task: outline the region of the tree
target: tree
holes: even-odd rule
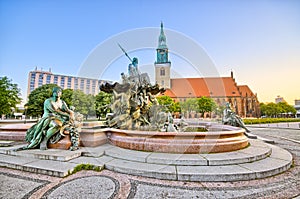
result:
[[[79,112],[87,117],[89,115],[95,115],[95,97],[92,95],[87,95],[83,93],[83,92],[79,90],[66,89],[62,91],[62,100],[64,100],[68,106],[69,107],[74,106],[76,112]],[[44,102],[47,98],[51,97],[53,88],[58,86],[55,84],[46,84],[36,89],[31,92],[28,98],[28,101],[26,105],[28,107],[27,110],[27,115],[34,116],[42,116],[43,112],[43,106]]]
[[[266,115],[273,117],[277,117],[277,116],[280,112],[280,110],[278,106],[276,105],[278,104],[276,104],[272,102],[273,103],[268,103],[266,109],[267,107],[266,111]]]
[[[267,116],[266,111],[267,113],[267,105],[263,103],[260,103],[260,107],[261,115],[263,116]]]
[[[86,116],[87,119],[88,115],[94,115],[96,114],[95,109],[95,98],[93,95],[89,94],[88,95],[83,93],[81,90],[76,90],[74,91],[73,92],[72,101],[70,102],[71,104],[71,106],[73,106],[76,108],[75,111],[80,113]]]
[[[292,106],[286,103],[287,102],[282,102],[276,103],[278,104],[271,102],[273,103],[266,103],[268,104],[260,103],[260,107],[262,115],[268,116],[271,117],[277,117],[281,114],[286,113],[286,114],[290,113],[292,114],[296,114],[296,109]]]
[[[224,109],[227,108],[223,105],[216,105],[216,107],[214,107],[213,112],[214,112],[216,116],[221,117],[222,117]]]
[[[164,105],[166,107],[166,111],[167,111],[171,113],[180,112],[181,110],[180,105],[179,103],[174,101],[171,97],[167,96],[159,96],[155,98],[158,100],[159,105]]]
[[[198,107],[197,106],[198,113],[199,111],[202,115],[202,117],[204,117],[204,113],[211,112],[217,107],[216,104],[213,99],[205,97],[202,97],[197,99],[197,103]]]
[[[104,92],[102,91],[101,91],[96,95],[95,104],[95,108],[97,117],[100,119],[101,117],[105,117],[107,113],[111,112],[109,105],[111,104],[112,100],[112,95]]]
[[[189,114],[189,113],[193,111],[197,111],[197,98],[190,98],[185,101],[181,102],[180,101],[180,106],[183,113],[186,112]]]
[[[73,89],[64,89],[62,93],[62,94],[61,98],[65,101],[68,106],[69,107],[73,106],[73,102],[72,104],[74,91]]]
[[[20,89],[19,89],[17,84],[12,83],[12,80],[5,76],[4,77],[0,77],[0,115],[5,114],[9,114],[12,112],[12,108],[16,108],[16,105],[20,103],[22,99],[18,96],[20,96]]]
[[[43,112],[43,106],[44,102],[47,98],[51,97],[53,88],[58,86],[55,84],[45,84],[47,85],[42,85],[42,86],[37,88],[30,93],[28,97],[28,101],[25,106],[27,106],[27,115],[32,116],[42,116]]]
[[[286,102],[280,102],[276,105],[278,105],[280,112],[280,113],[284,113],[289,114],[287,113],[296,114],[297,111],[296,110],[293,106],[290,105]]]

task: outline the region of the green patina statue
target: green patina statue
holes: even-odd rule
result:
[[[31,149],[36,148],[39,146],[41,150],[46,150],[48,141],[52,143],[56,143],[63,136],[65,136],[64,133],[66,131],[70,134],[72,146],[71,146],[70,150],[74,150],[78,149],[79,141],[79,137],[78,128],[82,120],[82,115],[78,113],[74,113],[74,111],[68,108],[67,104],[61,99],[62,89],[58,87],[54,87],[52,92],[52,96],[44,101],[44,113],[42,117],[37,124],[33,125],[27,132],[25,139],[29,144],[21,149]]]
[[[177,128],[173,123],[172,115],[163,111],[164,106],[159,104],[155,96],[165,92],[165,88],[160,88],[158,84],[152,85],[148,73],[140,73],[138,66],[138,59],[136,58],[131,59],[123,48],[119,45],[119,46],[131,62],[128,67],[128,75],[121,73],[122,81],[121,83],[116,82],[113,84],[107,83],[100,86],[101,91],[112,94],[113,98],[111,103],[109,106],[112,113],[107,114],[107,125],[112,128],[124,129],[155,130],[166,132],[176,132]]]
[[[240,117],[235,113],[231,110],[230,105],[229,103],[226,103],[226,108],[224,109],[222,121],[223,124],[228,125],[244,128],[246,132],[250,132],[250,130],[246,128],[245,124],[244,123]]]

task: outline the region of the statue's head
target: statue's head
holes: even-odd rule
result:
[[[52,91],[52,96],[57,97],[59,92],[61,93],[62,91],[63,90],[59,87],[54,87]]]
[[[136,66],[138,65],[138,59],[135,57],[134,56],[132,63],[135,67]]]
[[[230,110],[230,103],[228,102],[226,102],[226,108],[229,108]]]

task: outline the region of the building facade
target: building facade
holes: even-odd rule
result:
[[[176,101],[184,101],[189,98],[194,98],[207,97],[211,98],[220,106],[224,106],[226,102],[230,103],[232,108],[239,116],[244,117],[259,117],[260,113],[259,102],[256,94],[253,93],[250,88],[246,85],[237,85],[232,71],[230,77],[188,78],[171,78],[170,74],[171,64],[168,57],[168,49],[166,41],[166,37],[163,30],[163,24],[161,24],[161,29],[158,41],[157,55],[157,59],[154,65],[155,67],[155,79],[156,83],[162,87],[166,88],[166,91],[164,95],[170,96],[172,98]]]
[[[34,71],[30,71],[28,77],[28,84],[27,95],[28,95],[35,89],[43,85],[48,84],[56,84],[62,88],[67,89],[80,90],[87,94],[97,95],[100,91],[99,90],[99,85],[105,81],[102,80],[86,78],[71,76],[64,75],[54,74],[50,71],[47,71],[37,70],[37,67]]]

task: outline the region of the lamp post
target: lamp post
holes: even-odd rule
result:
[[[14,114],[15,108],[13,107],[11,107],[11,111],[10,118],[10,120],[13,115],[14,117]]]
[[[191,114],[191,104],[188,104],[188,117],[186,118],[190,118]],[[189,100],[188,98],[189,102],[187,103],[191,103],[190,98],[191,100],[191,94],[193,93],[189,92],[188,95],[189,93]]]
[[[24,124],[26,124],[26,118],[27,110],[28,106],[24,106],[25,110],[25,114],[24,112],[25,116]]]

